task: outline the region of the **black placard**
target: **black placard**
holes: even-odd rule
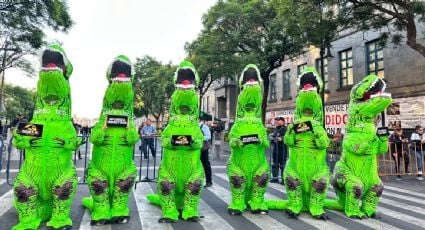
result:
[[[251,135],[245,135],[240,137],[241,142],[245,145],[252,144],[258,144],[259,142],[258,134],[253,134]]]
[[[175,146],[187,146],[191,145],[192,141],[192,136],[190,135],[172,135],[172,145]]]
[[[310,121],[305,121],[307,122],[303,122],[296,124],[294,124],[293,128],[296,134],[305,133],[303,132],[313,131],[313,129],[312,125]]]
[[[127,116],[111,115],[107,115],[107,127],[127,127],[128,122],[128,118]]]
[[[26,122],[24,123],[19,123],[17,129],[17,133],[21,135],[27,136],[38,137],[42,137],[43,129],[43,125],[39,124],[26,123]]]
[[[379,127],[377,130],[376,135],[379,136],[388,136],[389,134],[389,132],[388,127]]]

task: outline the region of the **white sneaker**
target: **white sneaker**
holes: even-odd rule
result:
[[[419,176],[415,178],[419,181],[423,181],[425,179],[421,176]]]

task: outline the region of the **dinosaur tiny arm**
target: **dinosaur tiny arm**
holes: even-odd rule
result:
[[[295,133],[293,129],[293,124],[290,124],[288,127],[288,128],[284,137],[284,143],[289,147],[294,147],[295,145]]]

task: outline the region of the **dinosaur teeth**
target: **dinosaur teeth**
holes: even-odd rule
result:
[[[42,66],[41,71],[47,71],[58,70],[62,71],[63,70],[59,67],[55,66],[56,67],[43,67]]]
[[[115,77],[117,78],[112,78],[111,80],[115,82],[128,82],[132,80],[129,78]]]
[[[195,88],[195,85],[193,84],[176,84],[177,89],[178,88],[185,89],[191,89]]]

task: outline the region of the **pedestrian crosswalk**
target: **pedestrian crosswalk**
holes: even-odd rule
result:
[[[402,188],[386,185],[377,210],[383,219],[365,219],[361,220],[347,218],[342,212],[327,210],[330,220],[326,221],[313,219],[308,213],[301,214],[297,220],[288,218],[283,211],[270,211],[268,215],[256,215],[246,211],[240,216],[230,216],[227,212],[227,206],[231,200],[231,194],[227,175],[223,173],[215,173],[213,179],[214,185],[204,190],[199,206],[199,210],[204,217],[197,223],[181,221],[171,224],[159,224],[158,220],[161,216],[161,210],[147,201],[146,195],[156,191],[156,183],[138,183],[137,188],[133,193],[129,204],[132,216],[129,223],[124,225],[109,225],[98,227],[90,226],[90,213],[81,206],[81,198],[88,195],[87,185],[80,185],[79,190],[73,205],[72,216],[74,223],[73,229],[89,230],[94,229],[108,230],[127,229],[150,229],[157,230],[204,229],[208,230],[235,229],[249,230],[254,229],[324,229],[329,230],[342,229],[425,229],[425,194],[416,191],[412,191],[407,187]],[[13,207],[13,189],[4,179],[0,179],[0,230],[10,229],[18,221],[16,211]],[[283,185],[277,184],[269,184],[265,199],[286,199],[286,192]],[[328,197],[334,199],[335,195],[332,188],[329,188]]]

